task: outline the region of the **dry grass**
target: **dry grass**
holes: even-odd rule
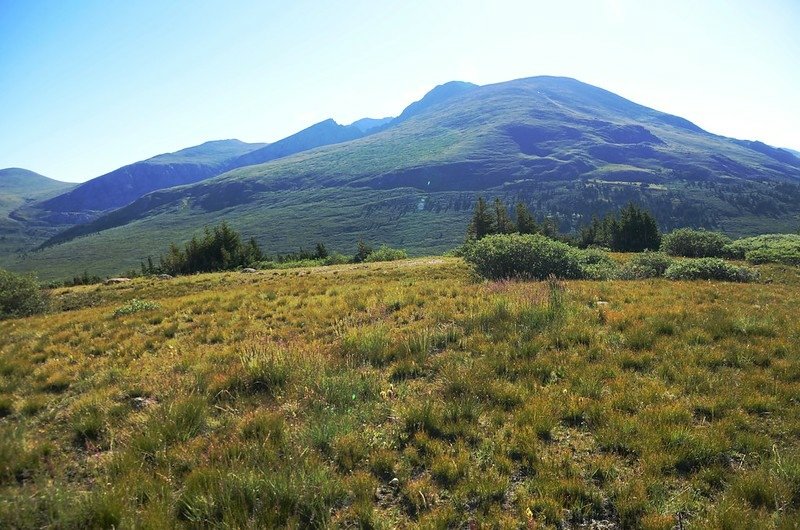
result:
[[[769,284],[685,283],[662,280],[600,282],[536,283],[474,283],[459,259],[440,259],[324,268],[204,275],[165,281],[137,280],[125,285],[60,289],[53,293],[60,312],[0,323],[0,527],[321,527],[330,525],[385,528],[403,526],[564,527],[607,521],[623,528],[671,528],[680,523],[700,528],[791,527],[800,524],[800,324],[796,317],[800,293],[800,275],[795,268],[762,267]],[[151,303],[146,310],[122,314],[114,311],[134,299]]]

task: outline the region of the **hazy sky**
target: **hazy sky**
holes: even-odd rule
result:
[[[363,117],[394,115],[436,85],[453,79],[483,84],[537,75],[565,75],[602,87],[645,105],[684,117],[715,133],[800,149],[800,0],[711,0],[387,1],[295,1],[35,0],[0,0],[0,167],[23,167],[60,180],[83,181],[132,162],[213,139],[236,138],[247,141],[275,141],[329,116],[344,124]]]

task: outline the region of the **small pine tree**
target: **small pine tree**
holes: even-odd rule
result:
[[[359,239],[356,253],[352,259],[353,263],[363,263],[372,252],[373,248],[364,242],[363,239]]]
[[[537,224],[535,219],[523,202],[518,202],[515,208],[516,218],[516,225],[517,231],[521,234],[535,234],[540,233],[541,229]]]
[[[541,225],[541,234],[549,238],[554,239],[558,238],[559,234],[559,227],[558,223],[556,219],[551,217],[546,217],[543,221]]]
[[[498,234],[506,234],[515,232],[516,228],[509,215],[506,206],[499,198],[495,198],[494,203],[494,213],[495,220],[493,233]]]
[[[492,213],[490,212],[487,204],[483,197],[479,197],[477,201],[471,222],[469,226],[467,235],[468,239],[480,240],[485,236],[494,233],[494,219]]]
[[[323,243],[319,242],[316,245],[314,256],[317,259],[325,259],[329,256],[329,252]]]

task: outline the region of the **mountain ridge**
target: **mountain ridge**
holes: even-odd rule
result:
[[[406,247],[414,253],[439,252],[459,243],[477,194],[527,202],[541,215],[554,216],[565,230],[573,230],[588,219],[632,200],[655,211],[664,228],[687,225],[723,229],[735,234],[753,233],[766,223],[774,230],[795,230],[800,199],[800,169],[762,152],[763,148],[709,133],[686,119],[651,109],[605,90],[568,78],[543,76],[463,89],[359,138],[298,153],[256,165],[237,168],[204,181],[151,193],[86,225],[72,228],[48,241],[47,256],[101,244],[112,249],[126,239],[126,247],[140,258],[153,241],[183,240],[201,226],[225,219],[272,250],[287,251],[319,240],[345,251],[360,237]],[[264,226],[280,226],[280,231],[264,231]]]

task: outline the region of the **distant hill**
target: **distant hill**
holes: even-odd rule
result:
[[[26,169],[18,168],[8,168],[4,169],[0,169],[0,193],[7,195],[15,195],[28,198],[65,190],[75,186],[74,184],[55,180]]]
[[[327,119],[281,140],[250,152],[231,161],[229,165],[233,167],[240,167],[263,163],[318,147],[349,141],[363,136],[362,128],[354,126],[343,126],[331,119]]]
[[[439,252],[460,244],[477,195],[527,203],[540,216],[553,217],[564,230],[574,230],[591,218],[634,200],[653,211],[665,229],[686,225],[721,229],[734,234],[796,230],[800,216],[800,158],[760,143],[735,140],[708,133],[686,119],[645,107],[602,89],[569,78],[537,77],[484,86],[457,82],[440,85],[393,120],[357,138],[241,168],[198,183],[153,192],[86,225],[74,227],[51,239],[28,265],[64,263],[68,257],[96,255],[100,247],[108,253],[104,263],[92,261],[93,267],[135,266],[142,257],[164,251],[167,241],[183,241],[203,226],[225,219],[247,236],[254,236],[270,251],[286,251],[323,241],[331,248],[349,252],[359,237],[407,248],[414,253]],[[331,131],[341,131],[339,124],[323,122]]]
[[[28,170],[19,168],[0,169],[0,254],[10,254],[25,249],[31,240],[37,240],[41,241],[55,234],[56,229],[46,230],[26,227],[22,222],[9,216],[14,210],[35,201],[47,198],[73,188],[75,184],[58,181]]]
[[[235,140],[210,141],[201,145],[162,155],[128,165],[83,183],[68,192],[41,202],[17,215],[33,222],[55,225],[69,225],[92,220],[101,214],[124,206],[145,194],[156,190],[199,181],[221,173],[235,166],[230,166],[229,162],[245,153],[262,147],[266,144],[250,144]]]
[[[364,118],[352,123],[351,126],[357,128],[361,131],[365,133],[369,131],[380,127],[387,124],[394,118],[390,117],[387,117],[378,119],[370,118]]]

